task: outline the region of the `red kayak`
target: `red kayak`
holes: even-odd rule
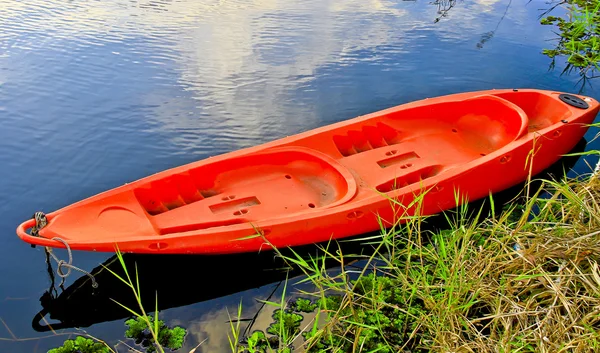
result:
[[[576,145],[597,115],[600,104],[589,97],[542,90],[522,89],[471,92],[426,99],[398,106],[256,146],[216,156],[164,171],[96,195],[45,215],[41,212],[17,227],[17,235],[30,244],[79,250],[114,252],[117,244],[121,251],[137,253],[186,253],[221,254],[267,250],[271,247],[288,247],[339,239],[380,229],[380,222],[387,226],[400,222],[414,211],[414,207],[402,212],[392,206],[391,199],[408,206],[417,194],[424,194],[421,214],[432,215],[456,206],[455,190],[470,200],[476,200],[525,181],[530,171],[535,175],[550,166]],[[528,158],[535,145],[534,159]]]

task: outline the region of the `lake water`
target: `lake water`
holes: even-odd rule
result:
[[[85,286],[67,302],[51,301],[47,292],[51,285],[42,247],[32,248],[15,236],[15,226],[39,210],[47,212],[161,170],[244,147],[251,146],[413,100],[470,90],[522,87],[578,92],[578,75],[560,75],[564,59],[559,58],[556,70],[548,71],[550,60],[540,52],[553,46],[553,27],[540,26],[538,17],[548,6],[545,0],[481,0],[447,1],[325,0],[289,1],[267,0],[181,0],[27,1],[5,0],[0,3],[0,218],[2,245],[0,249],[0,352],[44,352],[63,343],[65,333],[78,333],[74,325],[114,345],[124,337],[126,313],[108,299],[131,300],[128,290],[108,276],[98,277],[99,289],[93,293],[83,274],[74,271],[66,280],[64,287]],[[275,301],[281,290],[281,275],[267,270],[275,266],[269,257],[242,256],[229,258],[170,257],[161,259],[136,257],[142,277],[142,291],[152,308],[156,288],[163,318],[170,325],[183,325],[189,331],[184,348],[186,352],[202,341],[201,352],[227,352],[228,314],[234,315],[240,301],[248,318],[260,308],[256,299],[266,299],[275,289]],[[75,253],[73,264],[89,272],[111,258],[110,253]],[[265,328],[271,319],[267,310],[258,316],[255,326]],[[40,322],[42,302],[57,314]],[[579,159],[573,170],[587,173],[586,161]],[[584,93],[600,100],[600,93],[591,86]],[[52,333],[47,324],[63,320]],[[586,136],[590,140],[595,133],[592,129]],[[596,141],[586,148],[598,148]],[[56,254],[66,259],[64,250]]]

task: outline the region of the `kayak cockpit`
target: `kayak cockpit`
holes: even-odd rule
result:
[[[353,175],[333,159],[314,150],[288,147],[266,150],[262,152],[209,163],[186,171],[149,182],[135,189],[135,194],[139,202],[149,214],[160,234],[166,234],[238,224],[292,215],[296,213],[331,207],[341,204],[351,199],[356,192],[357,186]]]

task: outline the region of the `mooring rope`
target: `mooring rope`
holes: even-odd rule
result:
[[[55,237],[51,239],[57,241],[64,245],[68,253],[68,262],[60,259],[53,253],[52,248],[46,246],[45,248],[46,254],[51,256],[57,263],[57,275],[62,278],[61,285],[62,286],[67,276],[74,270],[81,272],[86,275],[91,279],[93,288],[97,288],[98,286],[97,282],[92,274],[71,264],[73,259],[71,248],[68,243],[64,240],[58,237]],[[32,228],[31,235],[35,236],[39,236],[39,231],[46,226],[48,222],[45,213],[37,211],[33,217],[35,220],[35,226]],[[67,268],[67,273],[63,272],[63,268]]]
[[[64,280],[71,272],[71,270],[75,270],[81,272],[86,275],[91,279],[93,288],[99,287],[92,274],[82,269],[72,265],[72,253],[70,247],[67,242],[62,239],[58,237],[51,238],[64,244],[67,250],[69,259],[68,262],[59,259],[53,252],[51,248],[47,247],[46,246],[46,250],[49,254],[57,263],[57,273],[62,279],[62,283]],[[63,267],[67,268],[67,272],[65,274],[63,271]]]

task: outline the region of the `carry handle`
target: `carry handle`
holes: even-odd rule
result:
[[[24,241],[31,244],[36,245],[52,247],[57,248],[66,248],[64,244],[58,241],[38,236],[33,236],[27,233],[26,230],[35,226],[35,219],[30,219],[24,222],[23,222],[18,226],[16,231],[18,236]]]

